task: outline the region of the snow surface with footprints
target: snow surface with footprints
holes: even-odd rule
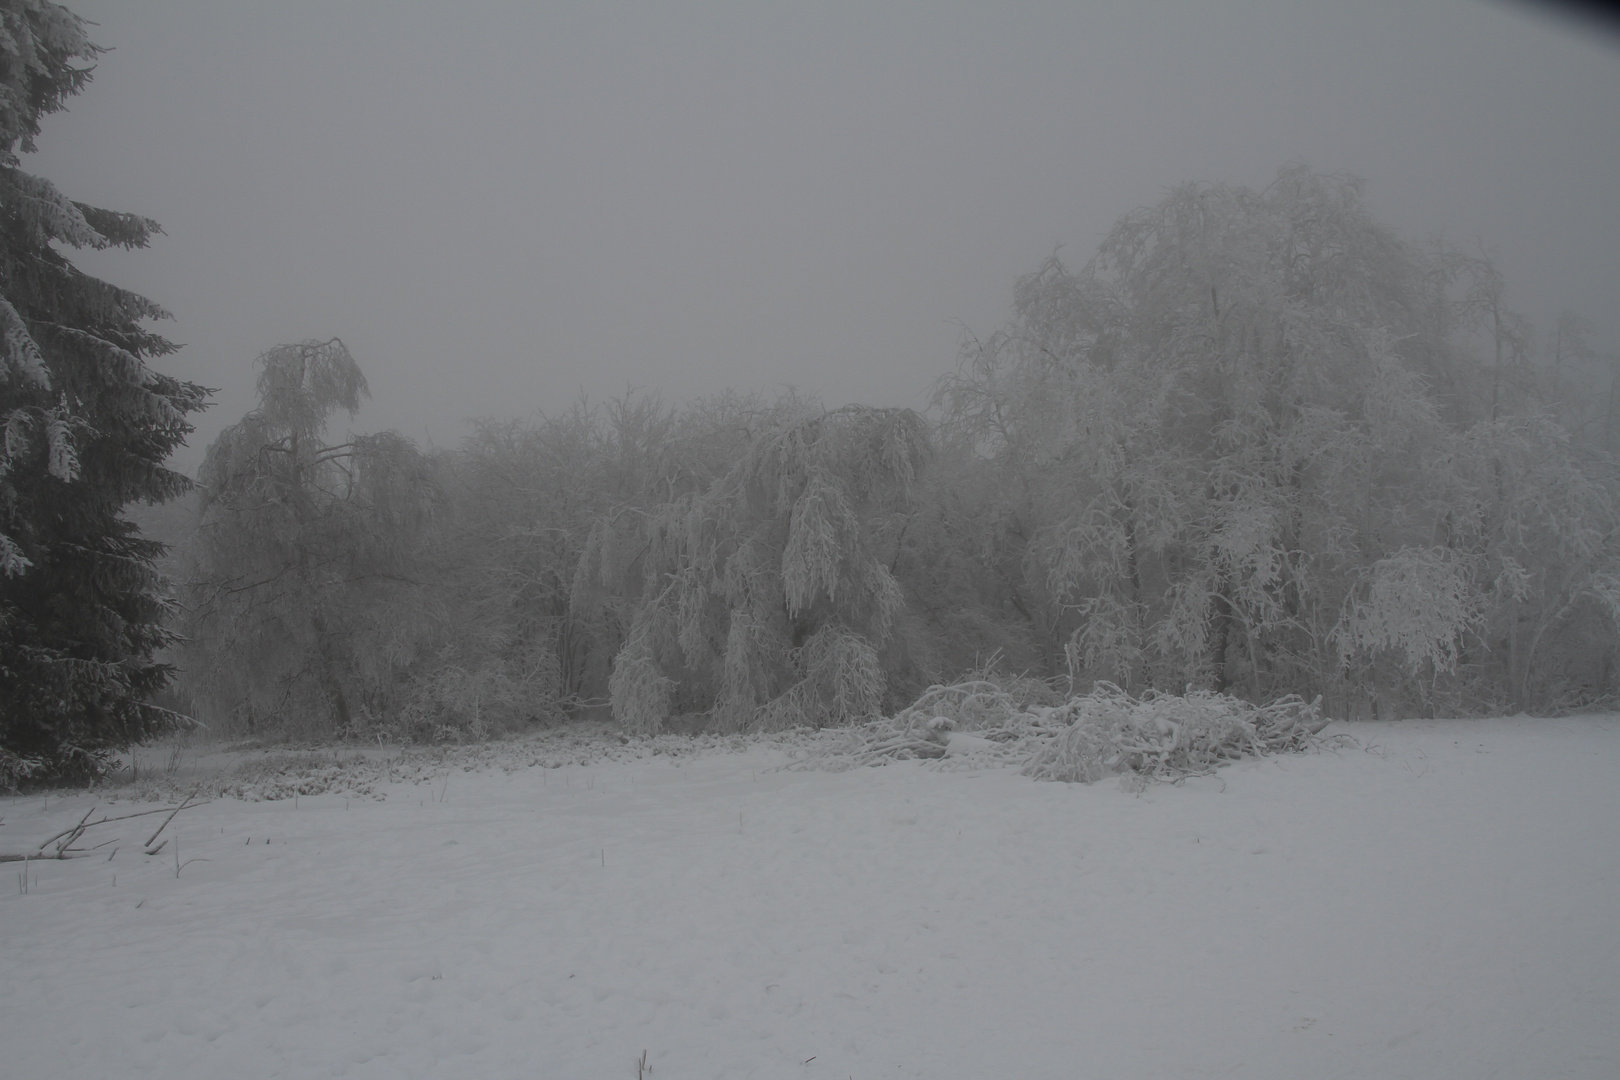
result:
[[[636,1078],[646,1078],[1361,1077],[1617,1077],[1620,1060],[1620,718],[1611,716],[1333,725],[1358,741],[1333,750],[1239,762],[1214,775],[1132,794],[1109,782],[1086,786],[1031,781],[1008,769],[944,771],[916,761],[840,773],[781,771],[781,746],[542,768],[445,772],[430,782],[379,784],[382,800],[330,794],[258,803],[225,798],[182,812],[167,830],[179,853],[140,854],[148,818],[128,823],[116,855],[55,862],[0,866],[0,1073],[13,1078]],[[96,800],[81,794],[0,798],[0,850],[21,850],[74,823]]]

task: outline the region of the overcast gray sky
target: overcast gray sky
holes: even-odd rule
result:
[[[597,401],[634,383],[676,397],[793,384],[832,404],[925,405],[930,382],[953,364],[961,324],[985,335],[1005,320],[1014,280],[1055,250],[1078,266],[1117,217],[1191,179],[1263,186],[1285,162],[1365,176],[1374,210],[1408,234],[1483,242],[1497,251],[1518,307],[1543,325],[1563,306],[1586,313],[1610,348],[1620,346],[1620,51],[1606,34],[1483,0],[1278,2],[643,4],[372,0],[68,0],[110,52],[70,112],[49,119],[30,167],[82,201],[156,217],[167,229],[151,251],[80,257],[81,267],[154,298],[178,317],[166,330],[187,347],[163,367],[222,390],[179,463],[191,470],[216,431],[252,407],[252,359],[278,342],[341,335],[368,374],[374,398],[353,425],[454,444],[467,417],[562,410],[583,390]]]

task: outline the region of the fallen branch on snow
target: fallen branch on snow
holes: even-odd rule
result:
[[[144,847],[150,848],[151,844],[181,810],[203,805],[203,802],[192,802],[195,791],[175,807],[165,807],[114,817],[103,817],[94,821],[88,820],[96,808],[92,807],[77,824],[56,834],[42,842],[36,851],[24,853],[0,853],[0,862],[18,861],[59,860],[84,857],[113,841],[106,841],[89,848],[77,848],[73,846],[90,829],[104,824],[163,813],[169,814]],[[46,849],[54,844],[56,849],[48,854]]]

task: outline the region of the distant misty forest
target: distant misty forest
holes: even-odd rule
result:
[[[1131,692],[1219,690],[1257,702],[1296,693],[1345,718],[1571,709],[1613,698],[1620,612],[1620,425],[1616,397],[1620,358],[1599,352],[1578,314],[1535,328],[1506,305],[1507,286],[1487,256],[1400,237],[1368,214],[1357,180],[1292,167],[1263,190],[1193,183],[1122,219],[1083,266],[1051,259],[1016,282],[1011,321],[986,339],[968,337],[927,411],[829,404],[795,393],[667,401],[650,392],[542,410],[531,419],[483,422],[454,450],[426,452],[398,433],[339,434],[368,391],[360,364],[339,339],[282,345],[258,358],[258,405],[210,445],[192,497],[158,523],[172,542],[174,707],[226,735],[472,739],[595,709],[634,733],[839,725],[894,713],[933,685],[973,675],[1038,677],[1074,694],[1106,681]]]

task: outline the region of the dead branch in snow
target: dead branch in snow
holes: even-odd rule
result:
[[[205,804],[192,801],[196,790],[175,807],[165,807],[113,817],[103,817],[93,821],[89,820],[96,808],[92,807],[77,824],[44,840],[35,851],[23,853],[0,853],[0,862],[19,861],[33,861],[43,859],[61,860],[83,857],[113,841],[106,841],[88,848],[73,847],[89,829],[105,824],[155,814],[168,813],[164,823],[144,846],[148,847],[181,810]],[[45,850],[53,845],[55,849],[49,853]]]
[[[143,846],[148,849],[148,854],[153,854],[152,844],[156,841],[158,837],[178,813],[187,807],[195,796],[198,788],[194,787],[192,791],[183,799],[181,804],[175,808]]]

